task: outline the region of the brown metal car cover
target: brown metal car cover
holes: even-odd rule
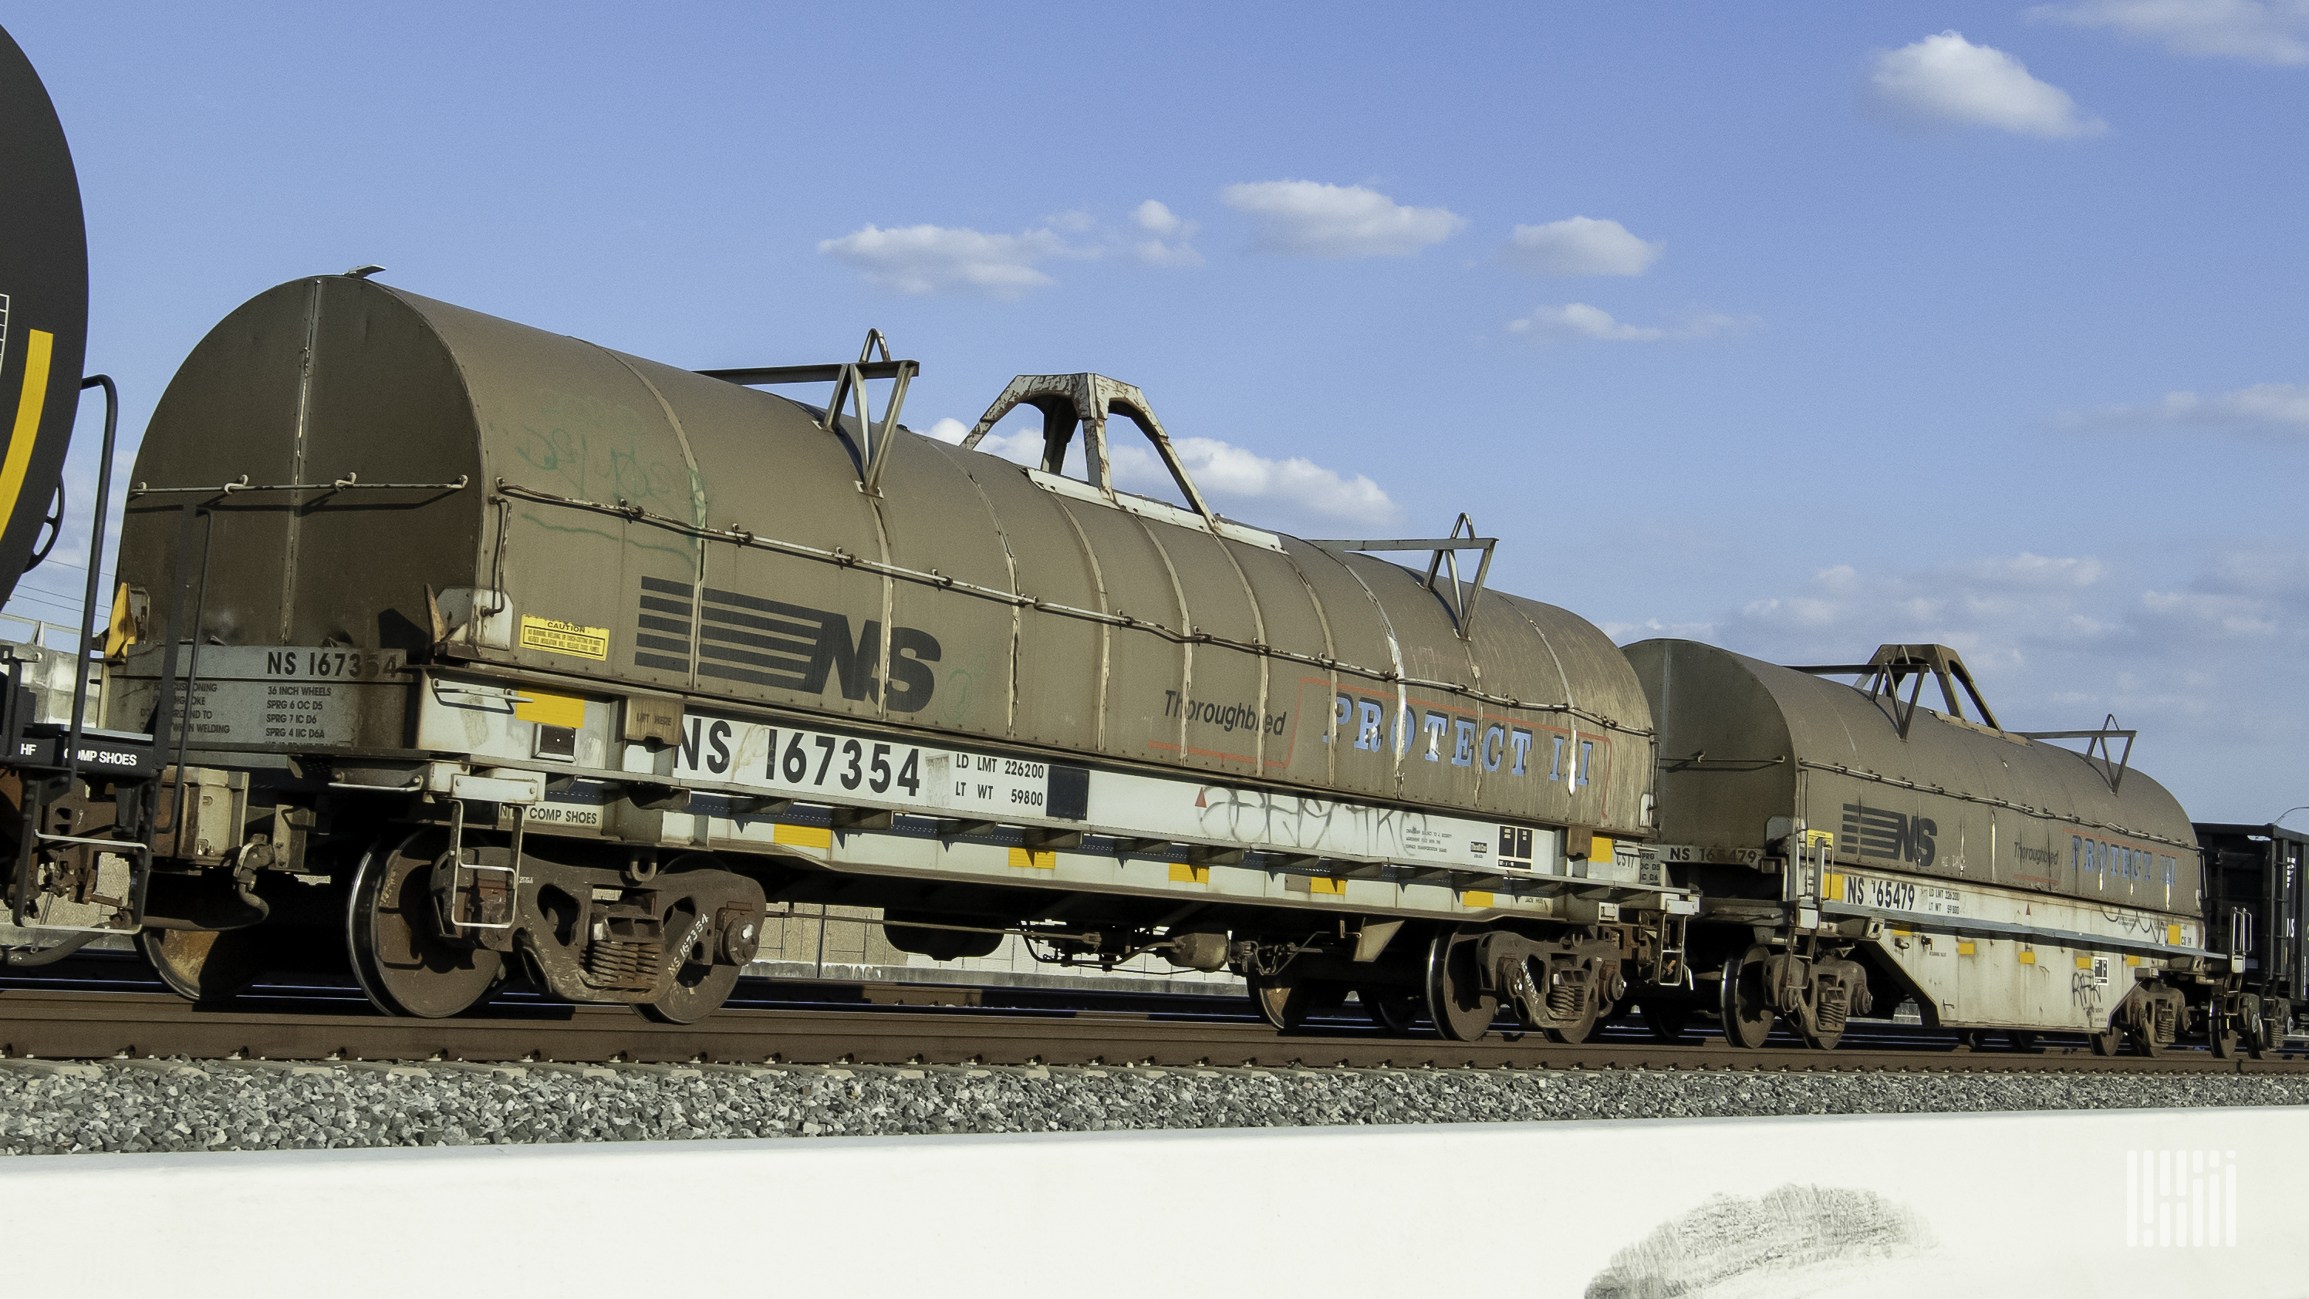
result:
[[[1761,848],[1795,822],[1834,833],[1837,863],[2088,896],[2191,914],[2198,908],[2199,862],[2190,820],[2171,794],[2139,771],[2125,771],[2117,781],[2078,751],[1919,708],[1904,739],[1888,697],[1695,642],[1660,639],[1627,648],[1660,727],[1662,840],[1728,850]]]
[[[1651,716],[1629,664],[1599,630],[1563,609],[1491,592],[1463,641],[1444,602],[1406,568],[1285,538],[1279,550],[1049,490],[1014,463],[901,431],[889,449],[880,499],[861,492],[854,438],[824,431],[813,409],[777,396],[343,276],[280,285],[234,311],[189,357],[158,406],[133,476],[152,490],[246,482],[257,491],[136,494],[127,521],[122,578],[152,591],[157,635],[185,501],[213,507],[216,549],[201,635],[230,645],[345,645],[427,652],[435,641],[430,592],[503,591],[510,602],[494,645],[467,619],[453,654],[594,679],[601,690],[674,693],[825,712],[1138,764],[1641,836],[1652,777]]]

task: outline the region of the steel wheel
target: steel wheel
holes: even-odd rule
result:
[[[446,942],[437,936],[429,887],[434,860],[446,847],[446,836],[439,831],[421,830],[388,849],[382,839],[364,855],[354,880],[347,909],[345,939],[356,978],[377,1008],[390,1015],[437,1018],[455,1015],[485,1001],[507,974],[502,956],[496,951]]]
[[[1253,1002],[1264,1020],[1280,1032],[1297,1031],[1314,1006],[1314,988],[1286,971],[1272,975],[1248,974],[1246,981]]]
[[[1363,988],[1357,990],[1358,998],[1374,1025],[1391,1036],[1409,1036],[1414,1030],[1414,1025],[1421,1008],[1418,994],[1400,989],[1379,989]]]
[[[1441,933],[1431,943],[1427,961],[1426,1000],[1429,1017],[1441,1035],[1456,1041],[1476,1041],[1486,1035],[1499,1010],[1496,997],[1481,993],[1475,961],[1475,939],[1481,936],[1479,930]]]
[[[1802,1011],[1796,1018],[1795,1024],[1802,1039],[1809,1048],[1817,1050],[1833,1050],[1839,1044],[1843,1030],[1842,1025],[1831,1031],[1820,1031],[1815,1028],[1818,1012],[1816,1002],[1814,1007]]]
[[[2118,1055],[2126,1034],[2113,1013],[2109,1026],[2102,1031],[2088,1035],[2088,1041],[2092,1051],[2096,1056],[2111,1057]]]
[[[733,965],[702,965],[689,964],[678,973],[671,990],[656,1002],[636,1005],[636,1009],[647,1018],[662,1023],[689,1024],[698,1022],[719,1010],[734,990],[741,974],[740,967]]]
[[[1602,1009],[1591,992],[1586,1002],[1583,1013],[1578,1019],[1542,1029],[1546,1036],[1552,1041],[1563,1044],[1580,1044],[1591,1040],[1595,1035],[1602,1019]]]
[[[1646,1000],[1640,1004],[1641,1014],[1647,1027],[1655,1039],[1664,1043],[1676,1043],[1683,1040],[1691,1014],[1691,1008],[1683,1002]]]
[[[1776,1010],[1767,997],[1763,981],[1769,949],[1756,945],[1744,955],[1727,961],[1724,971],[1721,998],[1722,1025],[1727,1044],[1741,1049],[1756,1049],[1763,1046],[1776,1020]]]
[[[2239,1057],[2242,1038],[2234,1017],[2218,1012],[2211,1012],[2207,1029],[2207,1040],[2210,1051],[2216,1058],[2233,1059]]]
[[[2133,1050],[2142,1056],[2154,1058],[2163,1054],[2167,1044],[2159,1042],[2155,1036],[2154,1015],[2143,1015],[2129,1035]]]
[[[218,931],[145,929],[137,935],[137,947],[159,978],[177,995],[193,1002],[214,1002],[228,999],[249,985],[262,967],[262,949],[253,929]]]

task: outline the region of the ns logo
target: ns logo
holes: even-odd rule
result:
[[[1929,818],[1855,804],[1844,804],[1841,841],[1861,854],[1929,867],[1936,857],[1937,823]]]

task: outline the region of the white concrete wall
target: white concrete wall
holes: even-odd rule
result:
[[[1872,1193],[1915,1211],[1938,1243],[1917,1254],[1728,1277],[1696,1294],[1927,1296],[2297,1295],[2309,1290],[2297,1241],[2309,1204],[2309,1109],[1775,1119],[471,1148],[365,1152],[23,1157],[0,1161],[14,1293],[79,1293],[132,1284],[188,1295],[652,1294],[949,1296],[988,1292],[1176,1296],[1182,1294],[1579,1296],[1616,1252],[1718,1193],[1755,1197],[1787,1184]],[[2234,1246],[2225,1208],[2212,1216],[2216,1245],[2129,1245],[2127,1208],[2192,1204],[2191,1188],[2146,1192],[2127,1175],[2142,1150],[2214,1151],[2234,1169]]]

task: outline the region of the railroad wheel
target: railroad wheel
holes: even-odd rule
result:
[[[2126,1034],[2113,1014],[2109,1026],[2102,1031],[2088,1035],[2088,1041],[2094,1055],[2112,1057],[2119,1054]]]
[[[689,1024],[698,1022],[718,1011],[734,990],[742,970],[736,965],[709,965],[687,964],[677,975],[672,989],[656,1002],[636,1005],[636,1009],[647,1018],[662,1023]]]
[[[1475,956],[1479,929],[1439,934],[1430,944],[1427,967],[1426,1000],[1429,1017],[1443,1036],[1456,1041],[1476,1041],[1486,1035],[1498,1012],[1498,999],[1481,991]]]
[[[2244,1050],[2253,1059],[2263,1059],[2275,1039],[2269,1021],[2263,1016],[2261,1000],[2256,996],[2248,995],[2240,998],[2239,1033]]]
[[[1763,1046],[1775,1022],[1776,1012],[1765,985],[1766,964],[1770,955],[1769,948],[1754,946],[1742,956],[1727,961],[1724,971],[1721,998],[1721,1011],[1724,1036],[1728,1045],[1745,1049],[1757,1049]]]
[[[2142,1056],[2154,1058],[2162,1055],[2167,1044],[2159,1041],[2156,1035],[2153,1015],[2143,1015],[2128,1035],[2134,1052]]]
[[[448,942],[437,935],[429,889],[434,861],[446,848],[446,834],[423,829],[391,847],[382,839],[364,855],[353,882],[346,917],[347,946],[356,978],[373,1003],[386,1014],[430,1018],[450,1017],[485,1001],[507,974],[502,956],[493,950]]]
[[[2232,1059],[2239,1057],[2243,1036],[2239,1030],[2236,1017],[2216,1011],[2208,1012],[2207,1044],[2215,1058]]]
[[[1408,1036],[1412,1034],[1416,1019],[1421,1010],[1420,999],[1416,993],[1394,988],[1382,989],[1361,988],[1357,990],[1358,998],[1373,1023],[1390,1036]]]
[[[1579,1018],[1544,1028],[1543,1032],[1552,1041],[1564,1044],[1580,1044],[1591,1040],[1597,1032],[1602,1016],[1602,1011],[1592,993],[1586,1001],[1584,1012]]]
[[[1821,1029],[1814,1026],[1824,1018],[1816,1002],[1814,1006],[1796,1016],[1795,1024],[1801,1037],[1809,1048],[1817,1050],[1833,1050],[1839,1044],[1843,1030],[1844,1018],[1840,1015],[1835,1016],[1836,1027],[1832,1029]]]
[[[1640,1005],[1641,1013],[1647,1027],[1656,1040],[1665,1043],[1677,1043],[1683,1040],[1691,1014],[1690,1006],[1680,1001],[1661,1001],[1645,1000]]]
[[[1298,1029],[1314,1006],[1314,986],[1286,972],[1270,975],[1251,974],[1245,978],[1253,1003],[1263,1018],[1278,1031],[1290,1032]]]
[[[191,1001],[211,1003],[227,999],[248,986],[263,967],[263,949],[253,928],[221,931],[144,929],[137,936],[137,947],[159,978],[177,995]]]

